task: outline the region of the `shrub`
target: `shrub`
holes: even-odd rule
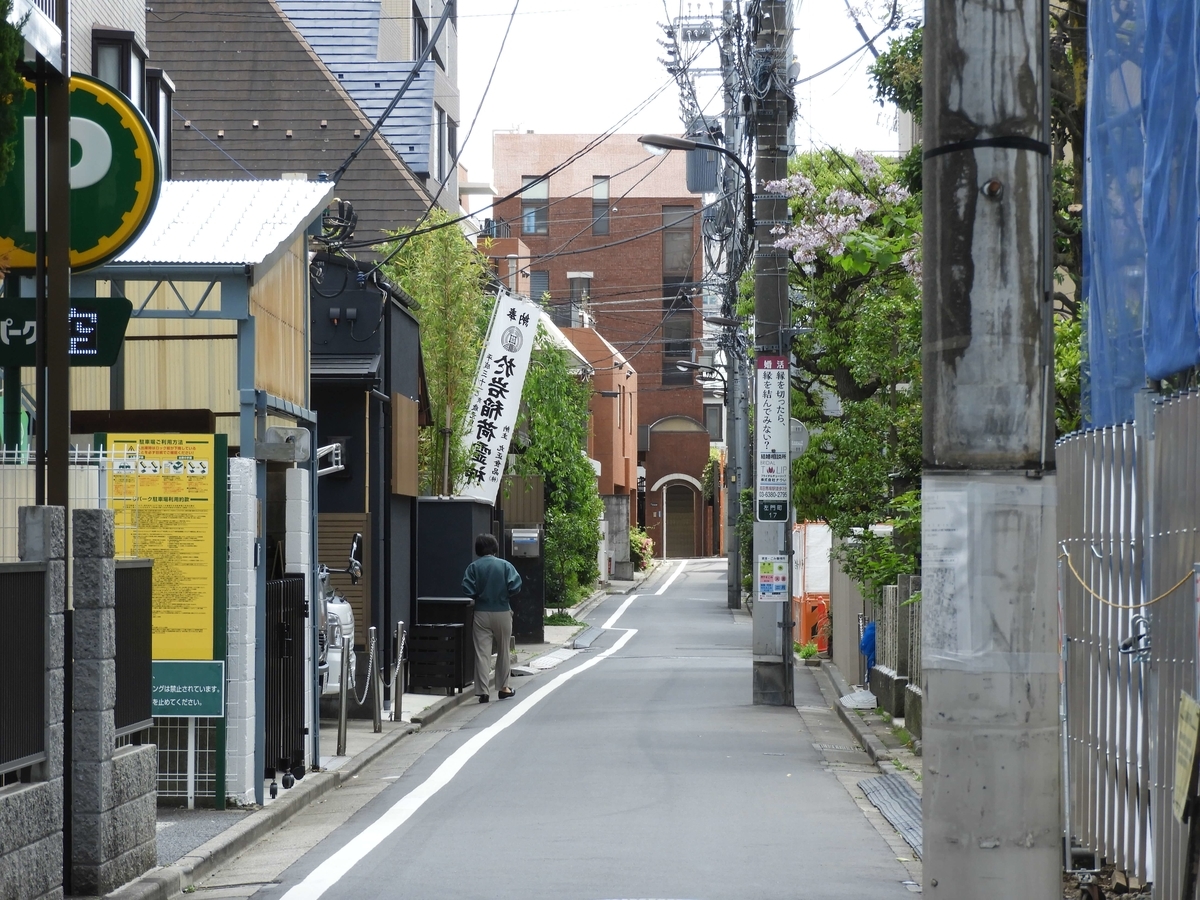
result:
[[[630,529],[630,554],[637,570],[644,571],[649,565],[653,557],[654,546],[651,537],[640,527],[633,525]]]

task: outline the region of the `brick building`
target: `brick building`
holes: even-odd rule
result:
[[[650,156],[631,134],[611,136],[544,181],[535,180],[581,152],[598,139],[596,135],[496,134],[493,151],[494,180],[500,197],[529,186],[519,197],[498,204],[492,232],[518,240],[527,253],[516,260],[534,298],[548,294],[555,321],[565,327],[594,327],[626,360],[591,360],[598,370],[629,364],[638,374],[637,430],[640,485],[635,515],[655,540],[656,554],[672,557],[698,556],[714,551],[702,488],[703,472],[709,456],[710,436],[704,424],[703,391],[691,372],[678,370],[677,361],[697,359],[702,331],[699,287],[704,275],[701,242],[701,199],[687,192],[684,155]]]

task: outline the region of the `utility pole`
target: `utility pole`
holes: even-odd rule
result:
[[[763,0],[760,6],[751,65],[754,83],[768,86],[754,108],[756,135],[756,188],[761,188],[764,182],[786,179],[789,124],[794,111],[792,98],[785,88],[791,41],[790,4],[784,0]],[[790,340],[783,341],[784,329],[791,326],[788,295],[789,253],[773,246],[776,239],[770,228],[789,219],[785,195],[759,193],[755,213],[755,344],[758,355],[786,355],[790,362]],[[782,602],[765,602],[757,595],[753,610],[753,700],[754,704],[793,705],[793,663],[790,571]],[[791,539],[791,521],[755,522],[754,541],[754,564],[760,555],[785,556]],[[791,504],[787,503],[787,520],[791,519]],[[762,435],[756,433],[756,443],[761,443]]]
[[[746,430],[742,373],[743,363],[738,324],[723,327],[723,348],[726,355],[727,463],[726,477],[727,605],[729,609],[740,609],[742,580],[740,546],[737,527],[741,514],[741,492],[747,483],[749,447],[742,437]],[[732,0],[722,0],[720,53],[724,106],[723,143],[729,152],[737,155],[740,147],[741,131],[739,120],[740,95],[736,70],[737,49],[734,28],[736,11]],[[752,210],[746,209],[740,222],[736,216],[732,218],[730,235],[725,244],[725,293],[721,316],[732,319],[736,314],[739,277],[744,265],[743,247],[749,243],[740,239]],[[729,192],[729,205],[732,209],[737,192]],[[733,169],[726,164],[725,171],[733,173]]]
[[[1045,0],[927,0],[924,59],[924,311],[923,315],[924,431],[922,612],[924,684],[924,890],[927,897],[980,900],[1059,897],[1063,856],[1059,758],[1053,427],[1051,260],[1049,249],[1048,13]]]

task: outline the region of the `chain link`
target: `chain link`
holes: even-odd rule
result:
[[[364,687],[363,697],[358,698],[357,687],[352,681],[350,687],[355,700],[358,706],[363,706],[371,689],[373,678],[376,647],[376,641],[373,637],[369,644],[369,651],[366,683]]]

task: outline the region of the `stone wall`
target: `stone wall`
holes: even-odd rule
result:
[[[72,517],[74,628],[73,792],[72,801],[72,889],[75,894],[105,894],[156,866],[156,805],[157,751],[155,745],[116,747],[114,712],[116,697],[116,605],[113,513],[109,510],[75,510]]]
[[[226,718],[227,733],[226,756],[227,798],[237,804],[252,804],[255,800],[254,740],[256,715],[254,686],[256,574],[254,545],[258,532],[258,506],[255,459],[233,458],[229,460],[228,605],[226,681]]]
[[[46,668],[49,701],[47,708],[48,733],[47,760],[35,768],[34,781],[0,789],[0,896],[8,900],[58,900],[62,897],[63,853],[63,769],[64,725],[63,721],[65,566],[65,511],[56,507],[22,507],[19,512],[19,555],[24,562],[45,562],[48,617]]]

